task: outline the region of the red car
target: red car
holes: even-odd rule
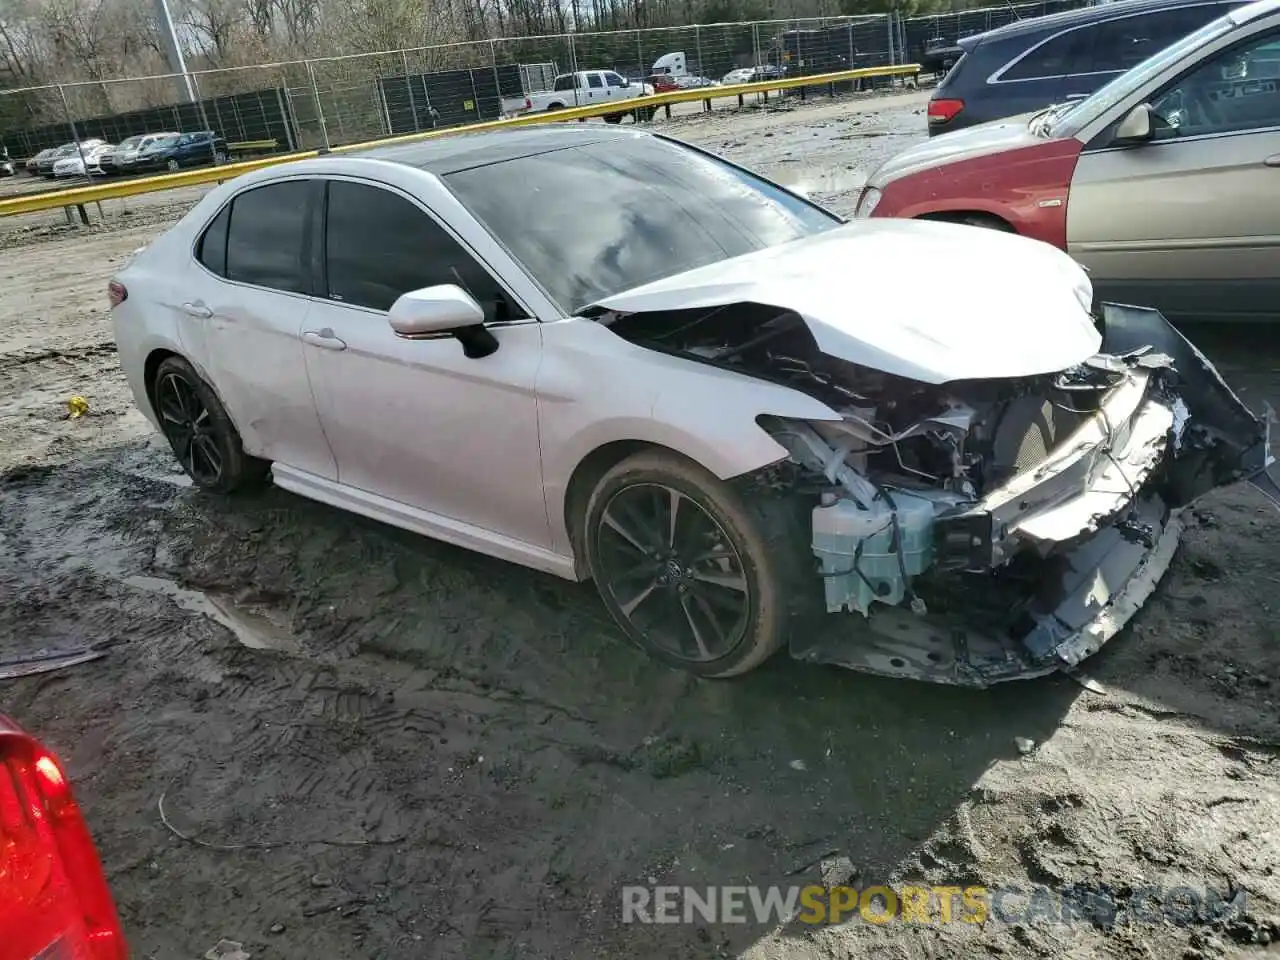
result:
[[[0,713],[0,960],[126,960],[127,950],[117,913],[94,845],[63,768],[53,754]]]
[[[654,74],[646,78],[644,82],[652,86],[655,93],[664,93],[674,91],[680,88],[672,76],[664,74]]]
[[[1152,306],[1172,320],[1274,320],[1280,300],[1280,207],[1274,201],[1280,165],[1280,0],[1259,0],[1208,23],[1145,60],[1088,97],[1024,116],[953,131],[905,149],[870,175],[854,216],[946,219],[1014,232],[1064,249],[1087,270],[1098,299]]]

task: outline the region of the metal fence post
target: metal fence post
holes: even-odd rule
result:
[[[79,156],[82,170],[87,178],[87,165],[79,135],[70,108],[64,88],[60,83],[57,88],[59,93],[71,134]],[[77,204],[77,208],[82,222],[87,226],[90,221],[86,210],[83,204]],[[71,206],[64,207],[68,222],[73,224]]]
[[[211,130],[216,138],[219,135],[226,136],[219,131],[213,131],[207,116],[203,95],[199,88],[197,74],[187,74],[201,123],[202,130]],[[216,143],[211,139],[210,144],[211,158],[216,164],[217,160],[217,150]]]
[[[313,94],[317,118],[321,129],[323,148],[325,152],[331,150],[326,121],[324,116],[312,61],[307,60],[306,65]]]
[[[500,118],[503,116],[503,95],[498,68],[497,59],[496,42],[492,39],[488,40],[491,57],[491,62],[495,86],[496,108],[496,116]],[[523,84],[521,88],[523,91]]]
[[[698,76],[707,77],[707,72],[704,64],[701,40],[701,30],[700,25],[695,25],[695,41],[696,53],[698,64]]]
[[[897,63],[895,52],[894,21],[895,14],[891,11],[886,18],[888,42],[888,65],[894,65]]]
[[[759,23],[755,21],[752,25],[752,54],[753,58],[752,67],[758,67],[761,63],[761,59],[759,35]]]
[[[638,69],[640,73],[640,79],[643,83],[649,72],[645,65],[645,58],[643,53],[642,38],[641,30],[636,29],[636,45]]]

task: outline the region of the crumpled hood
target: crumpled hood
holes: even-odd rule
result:
[[[868,177],[867,186],[879,188],[896,180],[922,171],[963,161],[1044,143],[1045,139],[1029,133],[1028,120],[1041,110],[1022,115],[941,134],[907,148],[884,162]]]
[[[887,373],[934,384],[956,380],[1017,377],[1056,372],[1084,361],[1097,352],[1102,339],[1088,312],[1093,292],[1086,273],[1068,255],[1045,243],[989,229],[930,221],[886,219],[853,222],[811,237],[701,267],[608,297],[593,305],[622,314],[713,307],[749,301],[799,313],[823,353]]]

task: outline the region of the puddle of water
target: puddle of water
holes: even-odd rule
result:
[[[266,617],[238,609],[221,599],[203,592],[183,587],[170,579],[141,575],[125,577],[123,582],[127,585],[167,596],[185,610],[206,616],[230,630],[239,642],[251,649],[267,649],[295,653],[301,650],[296,638]]]
[[[834,169],[791,168],[781,166],[769,171],[766,175],[777,183],[804,195],[834,195],[853,192],[862,188],[866,180],[866,174],[858,170]]]

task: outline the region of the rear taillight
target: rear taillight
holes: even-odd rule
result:
[[[108,283],[108,298],[112,308],[118,306],[126,300],[128,296],[127,288],[119,281],[113,280]]]
[[[928,102],[927,117],[930,127],[948,123],[965,108],[964,100],[959,99],[938,98]]]
[[[55,757],[0,717],[0,960],[34,960],[45,957],[72,960],[123,960],[127,953],[117,914],[92,840],[64,772]]]

